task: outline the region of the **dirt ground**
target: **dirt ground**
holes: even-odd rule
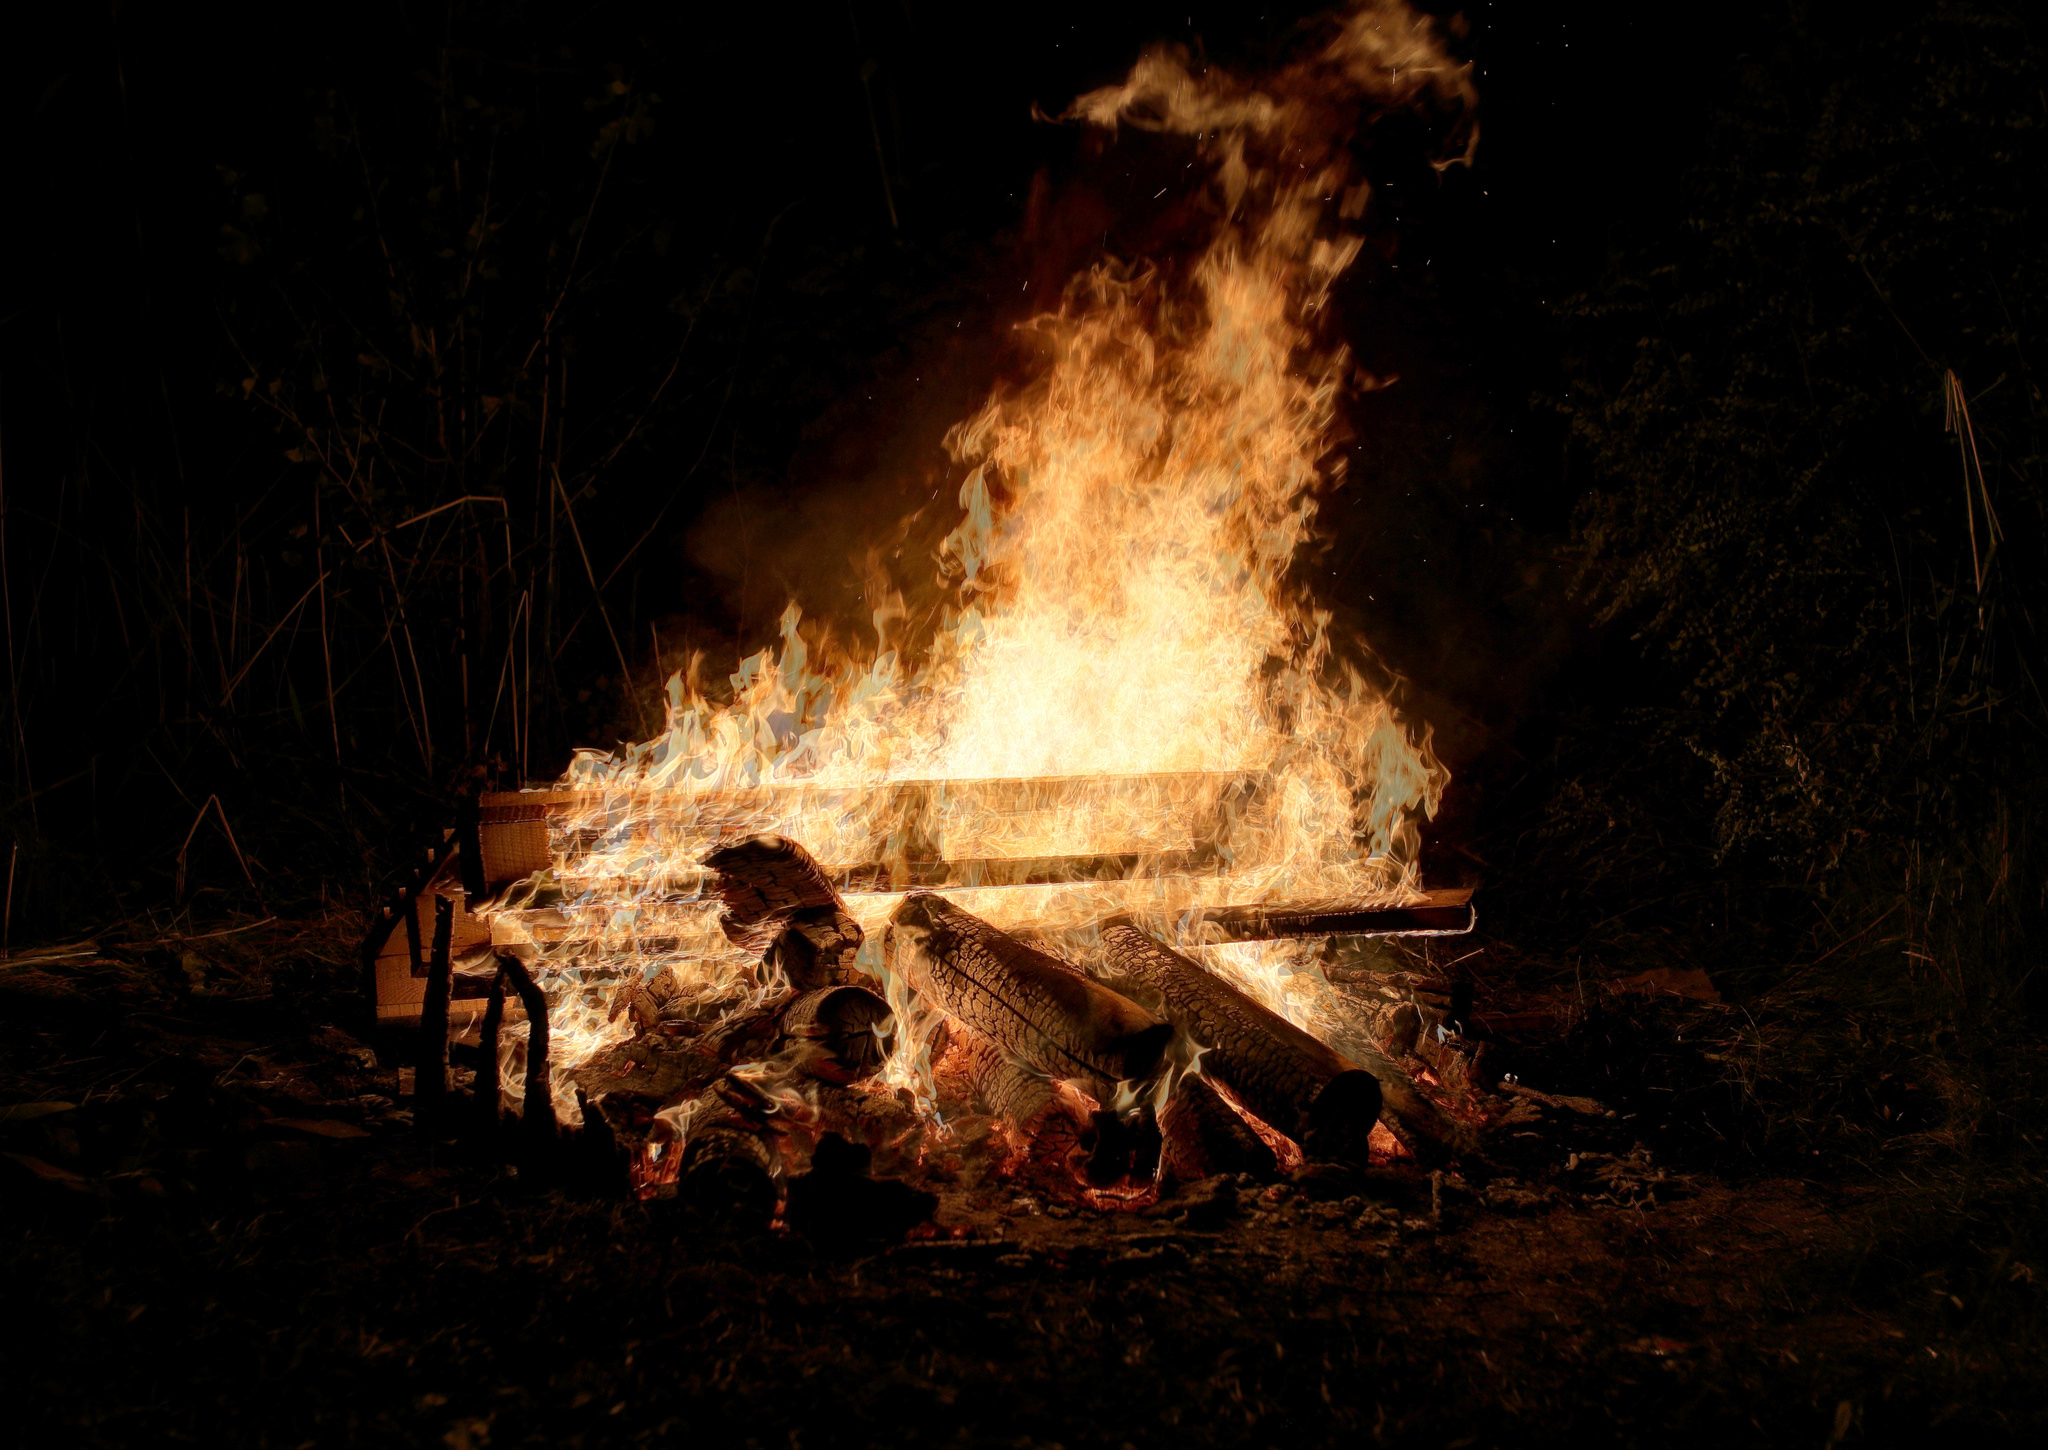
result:
[[[1141,1213],[1076,1212],[999,1181],[944,1191],[933,1237],[821,1247],[788,1233],[724,1236],[666,1204],[581,1201],[410,1131],[395,1076],[341,1028],[353,980],[315,922],[211,938],[107,943],[0,966],[0,1273],[19,1443],[94,1445],[605,1445],[657,1439],[733,1445],[1200,1445],[1861,1444],[2036,1441],[2048,1422],[2036,1201],[1992,1162],[1916,1155],[1897,1168],[1814,1156],[1811,1171],[1707,1169],[1634,1141],[1613,1122],[1575,1146],[1569,1124],[1525,1145],[1510,1169],[1482,1184],[1397,1170],[1310,1174],[1275,1185],[1215,1183]]]

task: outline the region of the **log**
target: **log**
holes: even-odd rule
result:
[[[1317,1156],[1363,1162],[1367,1156],[1367,1136],[1381,1109],[1382,1087],[1374,1076],[1230,984],[1129,926],[1114,926],[1102,934],[1106,963],[1113,975],[1134,981],[1158,996],[1166,1017],[1208,1050],[1201,1060],[1203,1073],[1224,1083],[1251,1112]]]
[[[853,964],[864,939],[860,926],[846,910],[829,876],[799,843],[778,835],[759,835],[709,853],[701,864],[717,873],[717,891],[724,908],[719,923],[730,941],[760,955],[771,969],[780,970],[798,990],[849,984],[861,979]]]
[[[968,1044],[967,1067],[969,1080],[989,1113],[1004,1122],[1019,1143],[1035,1141],[1056,1119],[1071,1122],[1070,1146],[1079,1140],[1083,1125],[1058,1093],[1055,1082],[1041,1074],[1014,1063],[985,1038],[975,1037]]]
[[[845,1085],[869,1078],[884,1065],[894,1033],[894,1013],[883,997],[861,986],[836,986],[804,993],[792,999],[781,1014],[780,1031],[797,1069],[819,1080]]]
[[[799,843],[778,835],[757,835],[713,851],[704,857],[701,865],[717,873],[716,888],[724,908],[729,934],[748,930],[783,919],[796,911],[840,905],[838,894],[822,868]],[[760,938],[755,945],[764,951],[772,936]]]
[[[1102,1101],[1118,1082],[1144,1077],[1156,1070],[1172,1034],[1172,1026],[1129,999],[1088,978],[1069,963],[1026,944],[929,892],[907,895],[892,917],[884,952],[891,965],[924,1000],[959,1021],[996,1050],[1051,1077],[1077,1080]]]
[[[452,988],[450,950],[453,920],[453,903],[445,896],[434,897],[435,921],[425,997],[421,1012],[419,1053],[415,1066],[415,1127],[420,1134],[430,1136],[440,1130],[448,1089],[448,1029],[450,996]]]
[[[1219,1174],[1248,1173],[1263,1179],[1278,1175],[1278,1160],[1270,1147],[1234,1108],[1198,1073],[1183,1075],[1158,1119],[1163,1142],[1162,1156],[1167,1173],[1180,1182],[1195,1182]]]
[[[779,972],[799,991],[834,986],[852,985],[869,980],[853,965],[864,939],[860,926],[842,906],[836,905],[802,909],[787,916],[782,929],[763,954],[764,965]]]
[[[754,1094],[727,1078],[700,1093],[690,1114],[677,1179],[677,1199],[692,1215],[737,1231],[767,1229],[773,1217],[779,1193],[775,1177],[779,1159],[770,1133],[753,1108]]]

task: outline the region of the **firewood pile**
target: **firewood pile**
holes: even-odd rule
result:
[[[533,1176],[644,1199],[671,1199],[702,1219],[750,1228],[779,1220],[818,1235],[898,1235],[930,1217],[935,1199],[919,1185],[1003,1179],[1057,1204],[1136,1209],[1179,1196],[1206,1202],[1205,1181],[1246,1184],[1405,1159],[1420,1169],[1480,1165],[1496,1067],[1456,987],[1407,974],[1333,973],[1363,1029],[1327,1043],[1269,1008],[1223,975],[1126,921],[1105,925],[1094,957],[1080,962],[989,923],[934,890],[910,890],[889,916],[876,953],[827,872],[795,841],[767,834],[717,848],[701,862],[716,884],[720,930],[754,965],[733,996],[711,1003],[679,990],[669,969],[629,970],[608,1001],[609,1044],[573,1066],[551,1061],[549,1003],[524,952],[480,943],[456,952],[450,905],[439,899],[425,969],[414,1083],[420,1132],[485,1140]],[[450,1000],[484,1003],[450,1033]],[[467,1068],[467,1094],[450,1090],[450,1070]],[[506,1040],[507,1020],[524,1019],[523,1040]]]

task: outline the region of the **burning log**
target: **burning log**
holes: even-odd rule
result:
[[[1470,931],[1476,922],[1471,888],[1450,888],[1420,892],[1420,900],[1396,905],[1368,906],[1342,902],[1322,902],[1206,908],[1192,914],[1186,928],[1199,938],[1235,941],[1332,936],[1413,935],[1460,935]]]
[[[852,965],[864,938],[860,927],[848,913],[827,874],[800,844],[778,835],[760,835],[714,851],[704,858],[703,865],[719,874],[717,888],[725,909],[719,921],[729,939],[759,954],[800,990],[853,983],[861,976]]]
[[[816,1119],[809,1125],[816,1131],[836,1131],[850,1141],[914,1161],[925,1132],[925,1120],[919,1116],[912,1093],[902,1087],[888,1094],[819,1082],[810,1092]]]
[[[1182,1077],[1158,1120],[1163,1142],[1162,1155],[1167,1173],[1181,1182],[1195,1182],[1217,1174],[1246,1173],[1269,1179],[1278,1173],[1278,1162],[1271,1148],[1201,1075],[1192,1072]]]
[[[677,1180],[677,1198],[691,1214],[737,1229],[765,1229],[772,1220],[779,1194],[775,1178],[778,1157],[771,1133],[759,1115],[757,1097],[732,1079],[723,1079],[700,1094],[688,1111]]]
[[[1353,1044],[1360,1061],[1349,1060],[1219,978],[1129,926],[1118,925],[1103,932],[1105,955],[1115,973],[1141,982],[1162,996],[1168,1017],[1212,1050],[1203,1058],[1203,1071],[1228,1087],[1254,1113],[1317,1155],[1365,1160],[1367,1131],[1383,1108],[1396,1134],[1425,1152],[1474,1153],[1472,1134],[1447,1116],[1417,1088],[1412,1078],[1381,1050],[1366,1041]],[[1377,1084],[1368,1093],[1359,1076]]]
[[[1157,1069],[1173,1028],[1131,1000],[1091,980],[1067,962],[1029,946],[933,894],[916,891],[905,898],[892,917],[886,953],[919,996],[961,1022],[1000,1053],[1052,1077],[1079,1080],[1101,1099],[1116,1082],[1143,1077]]]
[[[870,1077],[883,1066],[893,1034],[894,1014],[884,998],[859,986],[838,986],[804,993],[792,999],[780,1014],[780,1031],[800,1071],[826,1082],[845,1085]]]
[[[1018,1143],[1040,1145],[1063,1154],[1078,1145],[1086,1125],[1073,1104],[1061,1096],[1054,1081],[1012,1061],[986,1039],[977,1037],[969,1043],[967,1062],[969,1080],[991,1114],[1004,1122]]]
[[[438,1130],[446,1101],[448,1085],[448,1019],[452,986],[450,953],[453,919],[453,904],[446,896],[436,896],[432,949],[420,1025],[419,1053],[415,1067],[415,1129],[429,1136]]]
[[[1041,1074],[1012,1061],[985,1039],[975,1038],[969,1044],[967,1062],[969,1080],[992,1115],[1004,1123],[1013,1142],[1024,1148],[1030,1161],[1042,1168],[1056,1167],[1079,1174],[1097,1188],[1131,1177],[1151,1178],[1159,1154],[1158,1133],[1148,1114],[1122,1115],[1112,1111],[1087,1112],[1083,1103]]]
[[[1365,1161],[1369,1131],[1381,1109],[1382,1093],[1380,1080],[1228,983],[1129,926],[1115,926],[1103,932],[1104,955],[1112,971],[1158,993],[1168,1018],[1206,1048],[1202,1070],[1225,1084],[1253,1113],[1318,1156]]]

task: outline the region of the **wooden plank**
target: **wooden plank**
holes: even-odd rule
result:
[[[849,863],[829,868],[845,880],[841,888],[896,891],[941,885],[1020,884],[1049,872],[1099,878],[1119,859],[1164,854],[1213,863],[1242,815],[1271,784],[1266,773],[1232,771],[1137,775],[897,781],[845,786],[801,783],[718,790],[624,788],[486,793],[479,801],[477,827],[485,879],[493,889],[549,865],[556,849],[572,862],[598,845],[642,841],[655,826],[660,838],[646,840],[650,854],[671,856],[682,869],[719,843],[762,831],[795,835],[806,816],[868,823],[902,855],[898,862]],[[1027,828],[1035,817],[1068,815],[1092,807],[1110,812],[1086,854],[1011,856],[1000,849],[1005,836],[1031,840],[1041,829]],[[951,828],[957,853],[949,857],[944,838]],[[569,840],[551,839],[551,833],[572,832]]]
[[[1198,941],[1247,941],[1347,935],[1447,935],[1468,933],[1476,923],[1471,887],[1425,891],[1415,901],[1394,905],[1366,905],[1337,901],[1261,904],[1202,909],[1190,914],[1183,926],[1183,936]]]

